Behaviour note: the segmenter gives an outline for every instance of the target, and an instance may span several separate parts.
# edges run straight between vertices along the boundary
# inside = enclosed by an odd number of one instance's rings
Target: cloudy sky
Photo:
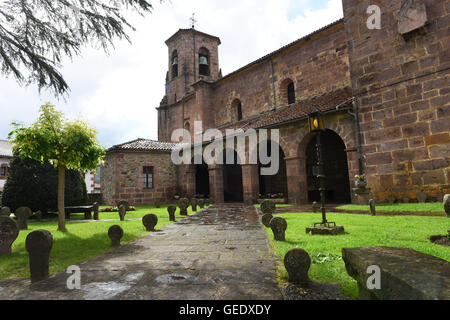
[[[86,120],[98,130],[100,143],[105,147],[139,138],[157,139],[157,113],[155,109],[159,104],[164,94],[164,83],[167,70],[167,48],[164,42],[180,28],[190,28],[189,18],[195,11],[197,22],[197,30],[221,37],[222,44],[219,48],[219,61],[223,76],[309,33],[343,17],[341,0],[167,0],[161,4],[155,0],[153,14],[131,20],[137,31],[131,34],[132,44],[125,42],[116,43],[116,48],[107,55],[103,52],[88,48],[82,52],[82,56],[65,62],[62,68],[62,72],[71,89],[69,95],[64,99],[57,99],[49,92],[43,91],[39,94],[36,86],[21,87],[13,80],[0,76],[0,139],[5,139],[11,128],[10,123],[15,120],[25,124],[30,124],[37,118],[39,106],[49,101],[54,104],[70,118],[78,117]]]

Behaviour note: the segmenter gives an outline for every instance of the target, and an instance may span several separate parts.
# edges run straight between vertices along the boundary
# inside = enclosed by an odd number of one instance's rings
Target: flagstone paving
[[[244,300],[271,300],[282,299],[281,289],[276,279],[276,271],[280,263],[260,222],[257,211],[253,206],[235,205],[224,205],[209,208],[131,243],[101,254],[90,260],[80,263],[81,273],[81,289],[69,290],[66,284],[69,274],[62,272],[31,286],[29,279],[0,280],[0,299],[87,299],[159,300]]]

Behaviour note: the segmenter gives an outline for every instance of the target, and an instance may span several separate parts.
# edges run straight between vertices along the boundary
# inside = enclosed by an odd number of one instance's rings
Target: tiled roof
[[[340,108],[349,107],[352,105],[352,92],[350,88],[346,87],[334,91],[311,99],[303,100],[296,103],[271,111],[265,113],[255,117],[221,127],[218,129],[239,128],[247,129],[252,128],[257,129],[285,123],[290,121],[302,119],[306,118],[309,114],[315,110],[314,105],[317,105],[320,111],[325,112],[334,110],[338,105]]]
[[[171,152],[178,144],[176,143],[162,142],[140,138],[135,140],[111,147],[108,151],[150,151]]]
[[[8,140],[0,140],[0,157],[13,157],[12,144],[7,141]]]

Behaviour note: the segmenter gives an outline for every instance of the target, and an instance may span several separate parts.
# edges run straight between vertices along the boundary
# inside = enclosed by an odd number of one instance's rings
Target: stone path
[[[106,252],[88,261],[80,263],[82,286],[80,290],[69,290],[66,286],[66,281],[70,275],[62,272],[30,287],[29,279],[0,280],[0,299],[79,299],[170,300],[271,300],[282,299],[281,290],[275,278],[279,260],[272,248],[254,207],[239,205],[226,205],[206,209],[184,220],[168,226],[161,231],[139,239],[134,242]]]

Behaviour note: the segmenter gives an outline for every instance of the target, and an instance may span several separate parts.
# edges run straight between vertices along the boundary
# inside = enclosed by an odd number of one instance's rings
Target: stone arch
[[[231,105],[232,117],[233,122],[234,121],[241,121],[243,118],[243,114],[242,103],[240,99],[236,98],[232,101]]]
[[[351,195],[349,171],[349,160],[347,156],[347,148],[344,139],[333,130],[327,128],[322,134],[321,138],[324,162],[324,169],[326,177],[325,184],[327,202],[338,203],[346,203],[351,202]],[[316,165],[317,161],[316,144],[316,133],[309,133],[304,138],[299,148],[300,152],[303,152],[304,156],[301,160],[303,163],[301,170],[303,170],[305,177],[302,182],[303,197],[308,199],[309,202],[320,200],[319,187],[319,179],[315,177],[314,173],[317,169]]]
[[[171,59],[171,67],[170,65],[172,72],[171,70],[172,79],[178,77],[179,73],[179,59],[178,52],[179,51],[175,50],[172,52]]]
[[[199,50],[199,57],[198,61],[199,65],[199,75],[208,76],[210,75],[210,53],[208,49],[204,47],[201,47]]]

